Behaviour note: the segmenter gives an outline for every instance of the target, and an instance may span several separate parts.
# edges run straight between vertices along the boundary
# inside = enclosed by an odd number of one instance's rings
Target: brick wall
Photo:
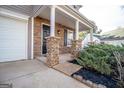
[[[42,49],[41,51],[42,47],[42,36],[41,38],[42,34],[42,24],[50,24],[50,21],[49,20],[38,17],[37,16],[34,20],[34,57],[42,56],[41,55]],[[66,53],[70,52],[70,48],[68,48],[65,46],[64,45],[64,29],[68,29],[73,30],[73,29],[67,27],[60,24],[56,23],[55,31],[56,30],[55,32],[55,36],[60,37],[60,43],[59,41],[60,49],[60,53]]]
[[[37,57],[41,55],[41,19],[39,18],[35,18],[34,21],[34,57]]]

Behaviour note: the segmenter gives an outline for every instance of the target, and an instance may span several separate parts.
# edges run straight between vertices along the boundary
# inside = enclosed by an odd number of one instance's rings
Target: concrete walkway
[[[6,63],[0,63],[0,84],[9,84],[7,83],[11,84],[12,82],[13,87],[22,88],[52,88],[52,87],[55,88],[81,88],[85,87],[85,88],[89,86],[84,85],[86,84],[81,83],[78,81],[62,73],[51,68],[49,68],[43,63],[36,60],[27,60],[25,61],[10,62]]]

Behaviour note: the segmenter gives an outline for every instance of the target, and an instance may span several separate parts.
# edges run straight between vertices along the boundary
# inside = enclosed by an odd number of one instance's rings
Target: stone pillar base
[[[58,37],[48,37],[46,38],[47,40],[47,56],[46,63],[48,67],[52,67],[58,64],[59,64],[59,42],[60,38]]]
[[[80,50],[82,47],[82,40],[73,40],[72,43],[71,49],[71,53],[73,58],[77,58]]]

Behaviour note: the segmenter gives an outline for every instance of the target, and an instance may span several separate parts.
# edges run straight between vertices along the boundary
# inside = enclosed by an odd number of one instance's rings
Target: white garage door
[[[0,62],[10,61],[23,59],[27,59],[27,22],[23,20],[16,19],[3,16],[0,16]]]

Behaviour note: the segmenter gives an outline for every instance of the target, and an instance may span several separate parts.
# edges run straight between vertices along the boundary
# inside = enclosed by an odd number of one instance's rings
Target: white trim
[[[78,40],[79,38],[79,21],[76,21],[75,26],[75,33],[76,31],[75,35],[75,39]]]
[[[31,21],[31,31],[32,35],[31,33],[32,37],[31,40],[32,38],[31,43],[32,47],[31,48],[31,59],[35,58],[34,57],[34,18],[32,16]]]
[[[46,4],[44,7],[44,5],[40,5],[40,7],[36,10],[35,11],[33,15],[31,16],[34,17],[35,17],[39,15],[43,10],[44,9],[46,8]]]
[[[43,47],[43,27],[44,23],[42,23],[41,26],[41,55],[43,55],[42,51],[43,49],[42,45]]]
[[[90,28],[92,28],[92,27],[82,21],[78,18],[69,13],[65,10],[58,6],[55,6],[56,8],[65,13],[73,18],[77,20],[81,23],[85,25]]]
[[[28,20],[29,16],[21,14],[8,10],[1,8],[0,9],[0,15],[6,16],[9,17],[18,19],[23,20]]]
[[[55,6],[54,5],[50,7],[50,36],[55,36]]]
[[[26,37],[24,38],[26,38],[25,42],[26,40],[25,44],[26,42],[25,46],[26,44],[25,48],[26,50],[25,54],[26,52],[26,59],[28,59],[28,20],[26,23],[27,30],[26,31]]]
[[[41,25],[45,25],[50,26],[50,24],[45,23],[41,23]]]
[[[92,27],[94,25],[91,22],[89,22],[89,19],[86,18],[83,14],[78,11],[72,8],[71,6],[68,6],[68,5],[64,5],[71,9],[71,10],[73,10],[74,13],[76,13],[80,18],[83,18],[83,20],[86,20],[88,23],[91,24],[90,26]],[[91,26],[92,25],[92,26]]]

